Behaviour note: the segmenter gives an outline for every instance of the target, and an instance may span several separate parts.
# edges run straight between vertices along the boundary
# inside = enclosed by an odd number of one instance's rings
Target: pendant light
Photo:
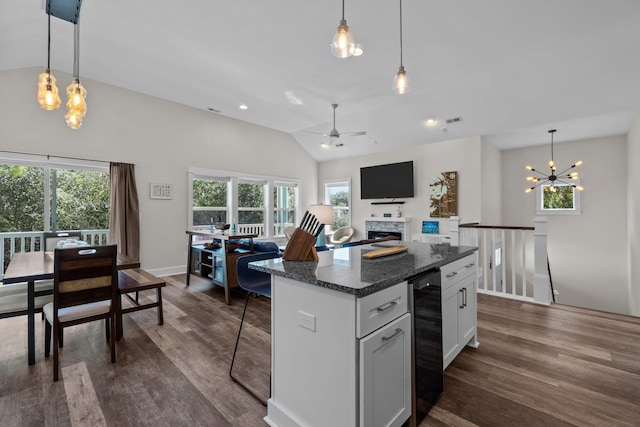
[[[59,108],[61,101],[56,83],[56,78],[50,73],[50,29],[51,13],[48,1],[47,3],[48,27],[47,61],[47,67],[44,73],[41,73],[38,78],[38,85],[37,100],[41,108],[48,110],[55,110]]]
[[[330,45],[332,54],[339,58],[346,58],[352,56],[356,53],[356,44],[344,17],[344,0],[342,0],[342,18]],[[362,52],[361,48],[359,52]]]
[[[86,114],[87,107],[85,99],[86,97],[86,91],[80,82],[79,77],[79,22],[74,24],[74,56],[73,77],[73,81],[67,88],[68,101],[66,105],[68,110],[65,119],[67,126],[73,129],[79,129],[82,124],[82,119]]]
[[[548,131],[551,135],[551,159],[548,164],[550,168],[551,174],[547,175],[537,170],[530,166],[526,166],[527,170],[537,173],[539,176],[528,176],[526,180],[535,184],[531,187],[526,189],[525,192],[529,193],[537,187],[543,185],[548,185],[551,192],[556,192],[556,183],[558,182],[564,185],[569,185],[578,190],[582,191],[584,187],[564,181],[562,179],[571,180],[577,180],[579,176],[579,173],[575,171],[567,174],[570,170],[579,166],[584,162],[579,161],[572,165],[568,168],[559,173],[556,173],[557,168],[556,168],[553,157],[553,136],[556,131],[557,130],[553,129]]]
[[[410,92],[410,84],[409,79],[406,74],[403,64],[402,29],[402,0],[399,0],[400,6],[400,66],[398,71],[394,79],[393,84],[393,89],[394,93],[399,94],[404,94]]]

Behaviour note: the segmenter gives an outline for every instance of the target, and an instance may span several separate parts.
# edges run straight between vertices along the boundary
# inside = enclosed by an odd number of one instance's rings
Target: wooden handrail
[[[466,224],[460,224],[459,227],[462,228],[468,228],[491,229],[495,229],[516,230],[534,230],[534,227],[516,226],[498,226],[484,225],[480,225],[477,223],[468,223]]]

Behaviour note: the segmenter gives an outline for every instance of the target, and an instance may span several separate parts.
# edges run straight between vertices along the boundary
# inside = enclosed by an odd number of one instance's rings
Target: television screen
[[[360,168],[361,188],[361,199],[403,198],[414,197],[413,161],[396,163]]]

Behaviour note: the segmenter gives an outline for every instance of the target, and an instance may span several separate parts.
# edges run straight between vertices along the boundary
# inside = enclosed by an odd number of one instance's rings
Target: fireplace
[[[400,240],[402,240],[402,233],[400,232],[384,231],[377,231],[371,230],[367,232],[367,238],[370,239],[377,239],[384,238],[390,236],[396,237]]]
[[[406,217],[373,217],[365,219],[365,232],[367,239],[380,238],[390,236],[394,236],[402,240],[409,240],[410,234],[409,228],[411,219]]]

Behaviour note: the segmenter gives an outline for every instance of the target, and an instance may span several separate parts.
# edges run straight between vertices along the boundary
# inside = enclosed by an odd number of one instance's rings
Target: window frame
[[[43,168],[44,174],[43,180],[44,192],[43,205],[44,203],[43,222],[43,232],[50,232],[53,218],[51,208],[52,193],[51,188],[51,173],[52,169],[77,170],[110,173],[110,163],[101,161],[61,157],[46,155],[6,152],[0,151],[0,164],[7,165]]]
[[[341,179],[323,180],[323,199],[325,204],[331,204],[329,188],[334,187],[348,187],[348,215],[347,213],[348,222],[346,226],[352,226],[352,212],[353,208],[352,203],[352,187],[350,178],[345,178]],[[340,227],[336,227],[335,225],[329,225],[325,227],[325,233],[330,234]],[[339,207],[333,206],[334,214],[334,219],[336,216],[336,211],[342,209]]]
[[[573,187],[573,208],[544,208],[544,187],[551,187],[550,183],[546,184],[542,184],[536,187],[536,215],[542,216],[547,215],[581,215],[581,192],[574,187],[580,184],[580,179],[571,180],[571,183],[560,182],[555,184],[556,187],[565,186]]]
[[[276,185],[287,185],[293,187],[295,191],[294,195],[295,199],[294,217],[299,219],[300,205],[299,191],[300,185],[300,180],[283,177],[261,175],[213,169],[209,169],[194,167],[188,167],[188,229],[193,229],[193,181],[195,178],[202,179],[225,179],[230,181],[228,199],[228,214],[227,218],[232,221],[237,221],[239,210],[255,210],[258,208],[239,208],[238,197],[238,184],[242,183],[251,184],[262,184],[265,186],[264,197],[264,203],[262,208],[264,212],[264,235],[260,238],[268,238],[283,237],[285,234],[274,234],[274,207],[273,192]]]

